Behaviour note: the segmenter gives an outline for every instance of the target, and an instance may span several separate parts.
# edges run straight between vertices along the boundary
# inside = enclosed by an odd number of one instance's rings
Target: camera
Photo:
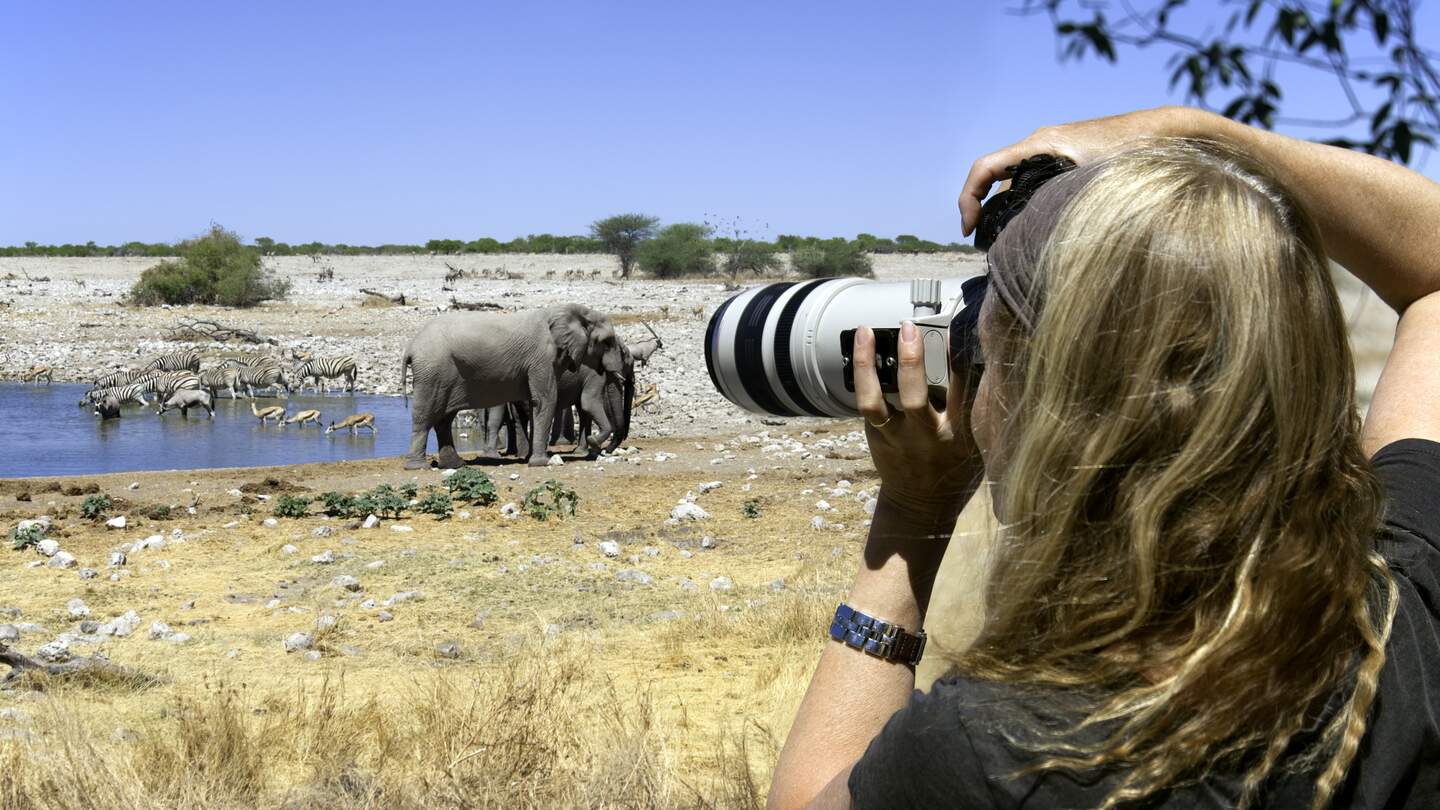
[[[979,363],[975,328],[987,285],[985,276],[962,279],[881,282],[852,278],[836,278],[768,284],[739,293],[722,304],[711,317],[704,339],[706,363],[713,385],[728,399],[746,410],[776,416],[848,417],[857,415],[853,374],[853,344],[856,327],[869,324],[875,332],[876,367],[883,392],[898,407],[897,388],[899,325],[904,318],[914,320],[925,346],[925,372],[933,400],[943,404],[952,366]]]
[[[851,278],[776,283],[743,291],[723,303],[712,316],[705,333],[705,357],[712,384],[728,399],[746,410],[774,416],[852,417],[858,415],[854,393],[853,346],[856,327],[869,324],[875,333],[876,372],[888,402],[898,407],[897,371],[900,321],[909,317],[917,326],[924,344],[925,372],[932,402],[943,407],[951,370],[981,364],[976,333],[980,309],[988,287],[988,275],[962,279],[882,282]],[[975,233],[975,247],[987,252],[1007,223],[1020,213],[1043,183],[1076,167],[1068,158],[1038,154],[1007,168],[1011,186],[991,196],[983,205]]]

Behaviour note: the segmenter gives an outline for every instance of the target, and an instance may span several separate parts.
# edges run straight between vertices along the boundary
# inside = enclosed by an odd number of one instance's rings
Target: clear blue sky
[[[787,233],[834,235],[913,233],[940,241],[960,240],[955,198],[971,160],[1042,125],[1183,100],[1169,91],[1161,54],[1125,52],[1116,68],[1094,60],[1060,65],[1047,21],[1004,14],[1019,2],[664,2],[199,3],[15,2],[0,8],[0,110],[0,243],[171,241],[201,232],[213,220],[250,237],[365,244],[583,231],[597,217],[635,209],[670,222],[739,217],[761,237]],[[1334,101],[1329,86],[1298,76],[1286,95]],[[1440,23],[1430,7],[1421,21]]]

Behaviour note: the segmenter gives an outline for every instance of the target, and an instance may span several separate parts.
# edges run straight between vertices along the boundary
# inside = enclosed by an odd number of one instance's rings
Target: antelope
[[[257,409],[255,403],[252,401],[250,402],[252,414],[258,418],[263,425],[269,419],[274,418],[278,423],[284,420],[286,413],[286,407],[278,405],[267,407],[263,409]]]
[[[650,331],[652,337],[643,339],[635,344],[630,344],[626,347],[641,366],[648,366],[649,359],[655,352],[663,348],[663,340],[648,323],[642,321],[643,325]]]
[[[348,429],[352,434],[356,433],[357,428],[364,427],[369,429],[373,433],[377,431],[374,425],[374,414],[370,412],[362,412],[350,416],[338,423],[332,421],[324,433],[329,434],[341,430]]]
[[[302,410],[280,424],[281,425],[298,424],[302,429],[307,422],[313,422],[318,428],[320,425],[320,411],[313,409]]]
[[[31,367],[22,374],[21,379],[22,382],[39,382],[42,377],[48,385],[51,381],[52,370],[49,366],[41,365],[37,365]]]

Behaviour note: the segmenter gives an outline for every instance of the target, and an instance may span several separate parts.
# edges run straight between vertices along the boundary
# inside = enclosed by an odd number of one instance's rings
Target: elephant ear
[[[592,323],[585,317],[590,313],[587,309],[578,305],[569,305],[551,309],[548,316],[551,335],[556,347],[556,359],[563,370],[576,370],[585,362]]]

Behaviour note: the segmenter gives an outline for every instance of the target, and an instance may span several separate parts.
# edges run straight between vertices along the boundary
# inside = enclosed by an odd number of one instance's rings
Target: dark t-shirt
[[[1337,808],[1440,809],[1440,442],[1408,438],[1385,446],[1372,459],[1386,492],[1386,506],[1378,547],[1388,562],[1400,593],[1397,611],[1365,737],[1332,806]],[[1075,719],[1045,708],[1051,701],[1030,700],[1004,684],[955,677],[938,680],[928,694],[918,691],[888,722],[852,770],[848,784],[855,808],[1088,808],[1098,806],[1118,782],[1114,772],[1083,779],[1059,770],[1013,777],[1037,756],[1007,742],[1006,735]],[[1235,806],[1239,795],[1239,775],[1216,773],[1199,782],[1158,795],[1148,806],[1170,808],[1218,808]],[[1276,773],[1266,786],[1260,801],[1269,808],[1309,807],[1317,772]],[[1017,725],[1017,712],[1028,721]]]

